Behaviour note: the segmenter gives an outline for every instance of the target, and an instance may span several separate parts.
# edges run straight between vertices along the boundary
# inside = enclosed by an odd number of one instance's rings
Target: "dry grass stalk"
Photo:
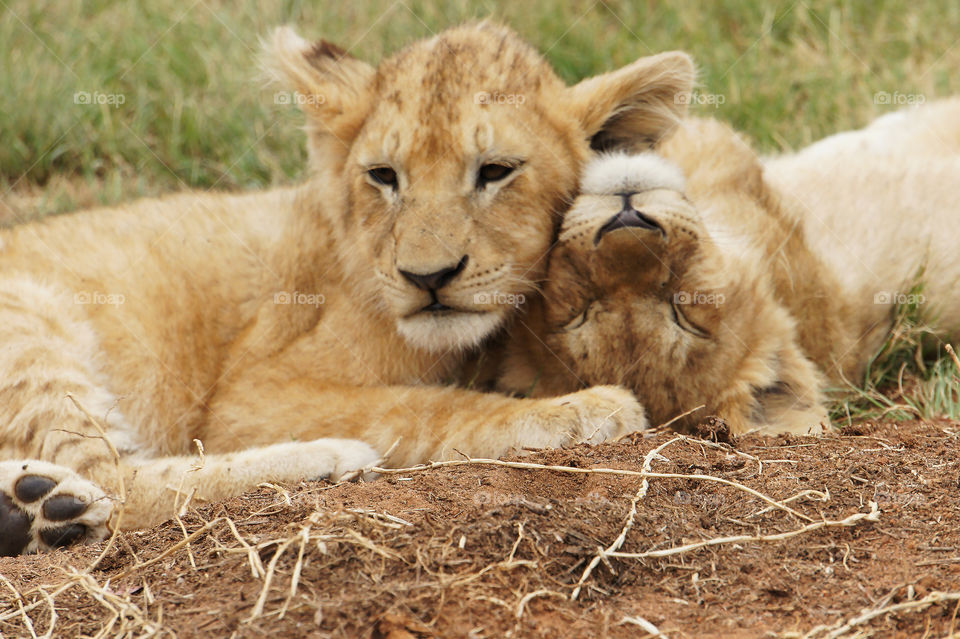
[[[541,589],[527,594],[522,597],[519,602],[516,609],[515,616],[518,620],[522,617],[525,607],[532,599],[540,597],[555,597],[565,599],[566,596],[558,592],[545,589]]]
[[[807,489],[781,501],[785,504],[792,503],[801,499],[808,497],[816,501],[825,502],[829,501],[831,497],[829,489],[825,491],[820,491],[811,489]],[[749,518],[757,517],[772,511],[773,507],[768,507],[747,516]]]
[[[960,377],[960,360],[951,344],[945,344],[945,349],[951,358],[955,365],[957,369],[956,375]]]
[[[23,620],[23,624],[30,634],[33,639],[38,639],[32,620],[27,614],[23,602],[24,599],[20,592],[13,586],[13,584],[2,575],[0,575],[0,579],[4,584],[13,594],[17,604],[19,614]]]
[[[577,599],[585,582],[599,563],[613,552],[621,548],[634,524],[637,512],[637,504],[647,493],[649,489],[648,477],[644,477],[639,488],[631,501],[630,508],[626,522],[617,538],[606,549],[598,548],[596,554],[584,570],[570,597],[571,601]],[[677,436],[655,448],[650,450],[644,458],[641,468],[643,472],[650,472],[653,460],[660,455],[661,451],[674,443],[682,440],[683,436]]]
[[[307,543],[310,537],[310,525],[306,525],[301,530],[300,536],[301,541],[296,562],[291,580],[289,593],[283,605],[279,615],[280,620],[284,617],[289,606],[296,594],[302,572],[304,555]]]
[[[84,591],[114,615],[111,619],[101,630],[96,637],[106,637],[118,620],[121,624],[114,636],[119,637],[127,637],[131,636],[150,637],[166,632],[171,633],[157,622],[150,620],[145,612],[128,598],[119,596],[111,591],[107,585],[101,585],[89,574],[74,572],[72,575]]]
[[[949,602],[960,602],[960,592],[944,592],[936,591],[919,600],[906,601],[896,604],[876,607],[862,612],[858,615],[846,621],[833,626],[819,626],[814,628],[805,635],[803,639],[840,639],[846,635],[851,637],[856,636],[867,636],[859,632],[852,635],[850,634],[855,628],[862,626],[879,617],[893,613],[924,608],[937,604]],[[952,630],[949,636],[953,634]]]
[[[634,553],[617,552],[607,553],[608,557],[627,559],[659,558],[683,554],[706,547],[736,543],[782,541],[824,528],[843,527],[850,527],[856,525],[862,521],[875,522],[879,520],[880,511],[876,502],[869,502],[870,511],[866,513],[855,513],[842,520],[824,520],[805,525],[799,528],[787,532],[764,535],[742,535],[713,538],[703,541],[665,549]]]
[[[254,548],[250,546],[244,538],[239,533],[234,522],[227,516],[225,520],[230,530],[234,536],[241,545],[247,554],[250,567],[253,578],[257,579],[265,576],[265,568],[259,555]]]
[[[247,623],[251,622],[263,614],[263,610],[276,569],[277,563],[290,545],[294,542],[295,538],[290,538],[283,541],[279,546],[269,563],[261,592],[250,616],[246,621]]]
[[[548,465],[525,462],[515,462],[491,459],[471,458],[472,459],[435,462],[406,468],[396,469],[373,467],[371,471],[383,474],[404,474],[446,467],[472,465],[485,465],[527,470],[541,470],[570,473],[574,474],[632,476],[643,478],[681,479],[718,483],[734,487],[768,503],[772,506],[805,521],[813,521],[811,518],[739,482],[715,476],[698,474],[662,473],[605,468],[579,468],[567,466]]]
[[[92,572],[100,563],[112,548],[120,531],[126,497],[126,490],[123,472],[121,468],[121,458],[118,451],[108,436],[106,430],[97,418],[93,416],[79,400],[72,393],[67,393],[66,396],[97,430],[114,460],[117,476],[118,489],[120,493],[118,506],[115,510],[115,518],[111,523],[112,533],[110,538],[101,553],[87,569],[87,573]]]
[[[661,632],[658,627],[649,621],[642,617],[636,615],[631,617],[626,617],[620,621],[618,625],[625,625],[629,624],[638,626],[650,635],[658,639],[666,639],[666,635]]]
[[[115,578],[117,581],[137,571],[154,564],[187,545],[220,523],[228,519],[225,517],[220,517],[212,520],[183,540],[173,545],[157,556],[145,562],[140,562],[129,568]]]

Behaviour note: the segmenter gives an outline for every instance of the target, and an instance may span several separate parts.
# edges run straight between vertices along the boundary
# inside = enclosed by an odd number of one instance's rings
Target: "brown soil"
[[[797,531],[818,522],[847,520],[848,526],[815,526],[788,539],[734,541],[647,558],[608,558],[597,565],[574,602],[570,596],[591,560],[622,533],[641,477],[473,464],[391,474],[371,483],[266,487],[225,504],[193,509],[181,519],[187,534],[197,533],[187,549],[180,521],[117,537],[96,569],[85,573],[107,544],[40,556],[0,559],[0,623],[2,637],[41,636],[50,630],[52,605],[55,613],[53,636],[139,636],[149,633],[185,637],[350,637],[406,639],[442,637],[643,637],[655,626],[667,637],[869,636],[942,638],[960,630],[960,457],[960,426],[954,422],[860,426],[824,439],[743,437],[730,447],[681,438],[651,457],[651,470],[701,478],[651,478],[621,549],[629,553],[662,550],[728,536],[755,536]],[[599,446],[537,452],[514,460],[581,469],[641,470],[646,454],[675,436],[662,433]],[[704,476],[731,480],[779,501],[804,493],[785,511],[738,487],[712,481]],[[869,517],[871,500],[880,506],[875,522]],[[860,623],[856,617],[871,610],[879,613]]]

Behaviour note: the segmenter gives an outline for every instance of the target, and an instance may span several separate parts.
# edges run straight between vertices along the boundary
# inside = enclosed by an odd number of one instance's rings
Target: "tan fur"
[[[784,207],[794,219],[802,220],[804,239],[838,277],[841,294],[857,307],[866,310],[854,332],[866,336],[851,347],[860,358],[871,355],[883,333],[895,300],[907,296],[922,270],[924,302],[919,305],[930,324],[939,328],[947,339],[960,339],[960,238],[955,190],[960,174],[960,96],[888,114],[863,129],[834,135],[797,153],[771,159],[764,164],[767,182],[783,196]]]
[[[119,476],[128,484],[123,526],[141,527],[170,516],[175,501],[220,499],[265,481],[307,479],[364,465],[399,441],[390,463],[404,465],[459,455],[500,456],[512,448],[557,446],[584,440],[596,441],[646,424],[641,407],[626,389],[602,386],[555,398],[519,399],[449,387],[468,355],[514,314],[516,297],[531,294],[544,274],[547,253],[591,143],[659,138],[675,120],[692,82],[692,62],[680,52],[643,59],[621,70],[567,88],[535,51],[503,27],[480,22],[413,44],[374,68],[328,43],[310,45],[285,28],[267,43],[273,70],[300,95],[306,114],[312,174],[302,187],[245,195],[187,194],[61,217],[5,231],[0,238],[0,459],[34,458],[57,464],[56,482],[78,473],[117,497]],[[463,260],[464,269],[435,295],[450,311],[423,311],[432,298],[400,274],[428,274]],[[68,392],[103,422],[123,458],[119,473],[91,422],[64,398]],[[477,188],[479,167],[498,162],[516,167],[506,179]],[[399,189],[376,184],[367,170],[388,165],[397,172]],[[194,438],[205,443],[205,468],[191,471]],[[507,104],[495,95],[516,96]]]
[[[598,230],[622,209],[620,196],[584,194],[574,203],[551,257],[544,295],[517,324],[499,382],[501,388],[518,392],[534,388],[533,396],[559,394],[595,384],[616,383],[634,390],[653,422],[664,422],[703,403],[706,409],[680,422],[688,425],[711,413],[723,416],[737,433],[749,430],[814,432],[828,424],[824,400],[825,386],[861,379],[867,362],[890,328],[892,305],[883,292],[909,292],[909,280],[924,263],[931,317],[948,335],[960,329],[960,265],[953,186],[960,175],[960,101],[953,100],[881,119],[862,131],[839,134],[795,155],[769,161],[766,169],[752,150],[727,126],[711,120],[690,120],[659,147],[658,152],[681,167],[687,179],[685,192],[660,188],[634,194],[630,202],[665,229],[625,228],[597,237]]]

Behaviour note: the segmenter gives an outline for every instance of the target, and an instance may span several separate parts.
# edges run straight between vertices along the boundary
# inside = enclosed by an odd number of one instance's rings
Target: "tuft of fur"
[[[660,188],[681,191],[685,190],[685,179],[681,170],[661,156],[653,152],[634,154],[621,151],[602,154],[588,164],[581,179],[580,189],[581,193],[595,195],[612,195],[622,193],[641,192]]]

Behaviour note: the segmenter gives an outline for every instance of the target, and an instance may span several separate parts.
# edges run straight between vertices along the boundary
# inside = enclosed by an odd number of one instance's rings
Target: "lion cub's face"
[[[374,264],[385,305],[396,318],[399,331],[412,343],[432,349],[475,344],[496,329],[541,279],[560,212],[573,196],[579,167],[587,151],[586,137],[566,115],[552,108],[565,89],[539,56],[522,44],[507,39],[495,48],[486,33],[459,32],[416,46],[381,64],[377,74],[378,94],[390,97],[375,102],[346,159],[345,174],[352,194],[352,216]]]
[[[325,43],[311,47],[289,32],[279,31],[274,46],[282,75],[312,100],[300,100],[308,112],[312,159],[322,179],[342,181],[347,211],[338,222],[355,275],[367,275],[379,308],[395,320],[399,333],[416,347],[436,351],[474,346],[498,328],[544,277],[546,255],[557,232],[559,214],[575,196],[580,169],[592,144],[655,140],[673,123],[679,109],[676,96],[689,90],[693,68],[684,54],[663,54],[568,88],[540,56],[507,29],[483,23],[454,29],[406,48],[374,68]]]
[[[698,303],[701,295],[717,295],[695,282],[704,258],[705,229],[696,209],[683,193],[683,177],[679,170],[651,154],[635,156],[608,156],[589,165],[582,192],[564,222],[557,245],[552,253],[544,295],[544,319],[548,328],[548,345],[555,348],[586,384],[620,382],[632,386],[674,386],[673,379],[690,362],[702,363],[716,349],[712,334],[720,318],[720,305]]]
[[[762,270],[753,267],[749,257],[715,241],[702,213],[684,194],[684,179],[679,170],[652,153],[635,156],[616,155],[597,160],[587,168],[581,194],[565,219],[558,243],[551,256],[541,311],[542,339],[549,354],[541,371],[545,385],[556,387],[557,378],[566,378],[571,385],[622,384],[634,391],[654,422],[664,422],[704,403],[707,411],[692,418],[701,420],[705,414],[721,414],[739,433],[752,428],[805,431],[826,417],[819,405],[818,376],[796,346],[792,320],[777,302]]]

